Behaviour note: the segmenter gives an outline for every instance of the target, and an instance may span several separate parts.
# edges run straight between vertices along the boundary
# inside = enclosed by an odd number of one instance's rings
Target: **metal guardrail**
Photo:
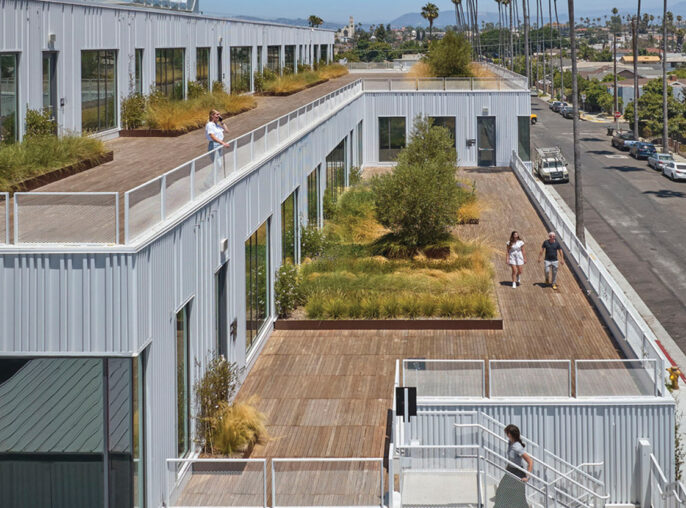
[[[362,91],[361,80],[357,80],[329,94],[305,105],[243,135],[227,142],[228,147],[220,147],[193,159],[125,193],[124,198],[125,222],[125,243],[129,243],[134,239],[170,217],[201,196],[273,152],[280,146],[348,102]]]
[[[620,332],[624,341],[639,359],[654,359],[657,364],[653,372],[659,377],[654,380],[658,395],[663,395],[665,391],[663,379],[668,360],[658,345],[656,336],[616,282],[591,248],[582,244],[576,236],[572,220],[558,205],[543,186],[538,184],[531,171],[518,156],[516,152],[513,152],[511,162],[513,170],[527,193],[537,202],[557,233],[558,238],[578,265],[591,286],[597,294],[605,309]]]
[[[9,208],[10,204],[9,197],[9,193],[5,192],[0,193],[0,244],[9,244],[10,242],[9,231],[10,233],[9,220]]]
[[[660,395],[657,359],[644,359],[572,360],[489,360],[487,371],[483,360],[405,359],[402,363],[402,378],[404,386],[413,386],[417,388],[417,397],[424,399],[444,399],[507,398],[511,399],[532,398],[583,398],[654,397]]]
[[[675,508],[686,507],[686,490],[680,481],[672,482],[668,481],[654,454],[651,453],[649,458],[650,462],[649,478],[648,481],[649,492],[647,496],[650,504],[653,508]]]
[[[499,77],[489,78],[402,78],[362,78],[364,92],[412,91],[495,91],[499,90],[506,91],[521,91],[526,90],[524,83],[519,79]]]

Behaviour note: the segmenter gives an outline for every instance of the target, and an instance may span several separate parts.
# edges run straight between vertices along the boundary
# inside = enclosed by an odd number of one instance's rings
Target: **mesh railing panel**
[[[383,469],[381,460],[377,461],[340,461],[333,459],[329,461],[293,461],[272,459],[273,473],[272,478],[274,495],[272,501],[272,506],[291,506],[310,507],[333,506],[379,506],[383,505],[382,482]]]
[[[36,193],[15,193],[14,197],[17,207],[16,215],[17,229],[15,233],[18,243],[116,243],[118,235],[118,193],[67,193],[55,194],[38,192]]]
[[[391,81],[387,79],[365,79],[363,82],[363,86],[364,90],[369,91],[390,91]]]
[[[471,80],[468,78],[446,78],[445,85],[445,90],[471,90]]]
[[[237,170],[240,170],[247,166],[251,161],[251,135],[245,135],[236,140],[236,148],[237,154],[236,161]]]
[[[207,191],[213,187],[215,183],[215,169],[218,174],[224,172],[220,169],[223,164],[221,149],[204,155],[195,160],[194,185],[194,196],[196,197]]]
[[[162,204],[161,191],[162,179],[158,178],[147,183],[137,188],[127,192],[128,200],[128,240],[132,239],[138,236],[162,220]]]
[[[218,181],[229,177],[232,173],[236,171],[235,158],[236,142],[231,142],[228,147],[222,147],[223,157],[223,165],[219,169],[217,175]]]
[[[472,80],[474,90],[496,90],[500,89],[500,84],[501,80],[496,78],[479,78]]]
[[[439,90],[444,90],[444,78],[421,78],[417,80],[417,90],[432,90],[434,91]]]
[[[391,81],[391,90],[396,91],[415,91],[417,87],[417,81],[414,79],[396,79]]]
[[[259,160],[264,156],[266,152],[265,141],[266,131],[266,127],[262,127],[253,133],[253,160]]]
[[[9,195],[6,193],[0,193],[0,244],[9,243],[8,233],[9,233],[8,227],[9,207]]]
[[[417,360],[403,360],[404,385],[417,387],[417,396],[464,397],[483,397],[483,385],[484,365],[483,361]]]
[[[165,217],[168,218],[185,205],[191,201],[191,172],[192,164],[188,163],[166,174],[165,181]]]
[[[611,360],[607,361],[591,360],[577,360],[575,364],[576,368],[576,397],[628,396],[654,396],[656,387],[654,377],[656,364],[654,360]]]
[[[279,143],[278,134],[278,121],[270,123],[267,127],[267,139],[268,149],[271,150],[277,147]]]
[[[253,507],[260,507],[265,506],[265,483],[264,462],[230,461],[204,461],[200,460],[186,465],[188,470],[184,479],[170,500],[170,507],[202,506],[207,507],[228,507],[232,506]],[[172,478],[177,476],[182,467],[180,463],[168,463],[168,473]]]
[[[534,361],[524,360],[518,361],[493,360],[489,362],[490,397],[570,397],[571,393],[570,370],[570,362],[565,360]]]

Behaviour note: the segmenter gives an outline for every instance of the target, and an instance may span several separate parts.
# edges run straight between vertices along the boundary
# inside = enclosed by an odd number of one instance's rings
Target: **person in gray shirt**
[[[517,426],[510,424],[505,429],[505,433],[508,439],[507,460],[506,472],[501,481],[496,491],[493,508],[523,508],[527,507],[525,485],[533,468],[533,460],[525,451],[525,446],[521,438],[520,432]]]
[[[543,242],[538,258],[539,264],[544,253],[545,253],[544,267],[545,279],[545,285],[552,284],[553,289],[557,291],[558,287],[556,282],[559,265],[560,264],[564,265],[564,258],[561,245],[556,239],[556,235],[553,231],[548,234],[548,239]]]

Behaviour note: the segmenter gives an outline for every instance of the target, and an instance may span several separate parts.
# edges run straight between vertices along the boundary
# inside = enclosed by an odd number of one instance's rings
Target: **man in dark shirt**
[[[548,239],[543,242],[541,250],[538,257],[538,261],[540,264],[541,258],[545,253],[544,267],[545,279],[545,283],[547,286],[550,282],[554,290],[558,289],[556,282],[558,267],[558,263],[564,265],[564,259],[561,244],[556,240],[556,236],[554,232],[550,232],[548,235]],[[550,271],[552,274],[551,278],[549,278]]]

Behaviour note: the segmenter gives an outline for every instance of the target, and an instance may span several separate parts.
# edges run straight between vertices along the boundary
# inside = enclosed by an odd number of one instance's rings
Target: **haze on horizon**
[[[387,23],[407,13],[420,11],[426,0],[376,0],[372,3],[368,0],[350,0],[344,3],[309,0],[296,0],[289,2],[282,0],[260,0],[250,3],[242,3],[223,0],[199,0],[201,11],[230,15],[252,16],[267,19],[286,18],[290,19],[305,18],[312,14],[316,14],[328,22],[345,23],[352,14],[356,22],[369,23]],[[616,5],[623,13],[636,8],[636,2],[625,3],[614,0],[575,0],[575,14],[577,18],[584,16],[600,16],[605,13],[609,14]],[[454,24],[454,6],[449,0],[432,0],[440,9],[439,24]],[[662,2],[655,0],[642,0],[642,12],[656,13],[662,11]],[[479,12],[497,12],[495,1],[481,1],[479,7]],[[561,17],[567,18],[567,0],[558,0],[558,10]],[[681,0],[668,2],[668,9],[679,4],[684,5]],[[548,1],[542,0],[546,14]],[[535,10],[535,2],[530,1],[530,7]]]

